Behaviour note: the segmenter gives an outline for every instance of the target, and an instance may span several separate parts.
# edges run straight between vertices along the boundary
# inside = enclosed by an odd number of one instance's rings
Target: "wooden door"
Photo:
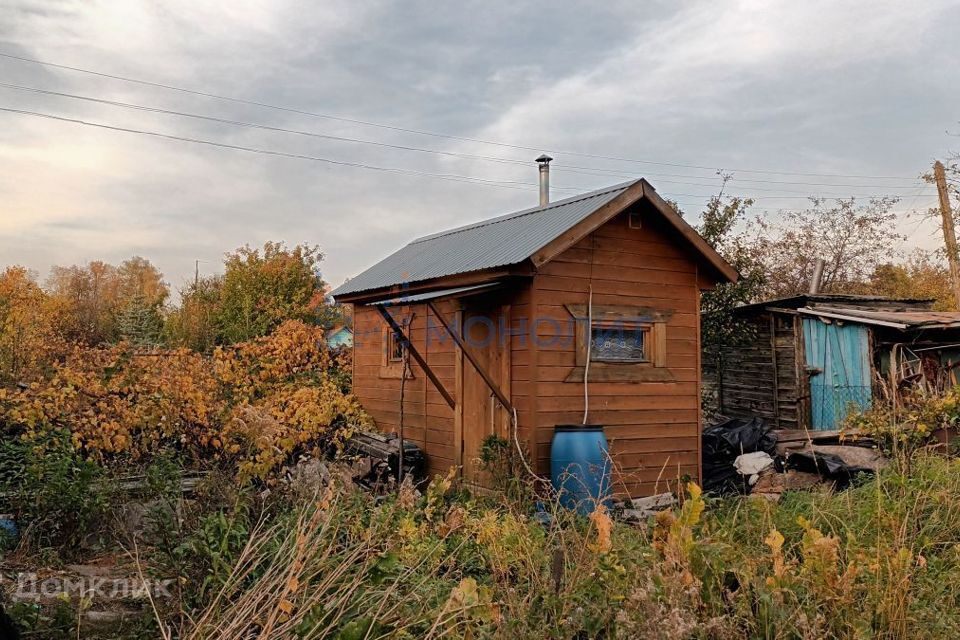
[[[469,482],[482,485],[488,484],[482,469],[480,457],[484,442],[491,434],[505,439],[509,433],[510,417],[476,369],[467,358],[462,358],[462,450],[463,478]],[[492,306],[487,308],[465,309],[463,313],[463,335],[466,347],[489,376],[509,398],[509,356],[510,352],[509,333],[500,330],[509,310],[501,306]]]
[[[871,383],[872,379],[868,331],[863,325],[829,323],[817,318],[803,318],[805,357],[809,378],[811,405],[811,427],[816,430],[828,430],[839,429],[847,415],[854,409],[864,410],[870,406],[872,397]]]

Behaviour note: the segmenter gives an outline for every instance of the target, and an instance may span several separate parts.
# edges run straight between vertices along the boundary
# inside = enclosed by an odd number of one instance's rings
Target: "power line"
[[[180,136],[145,130],[117,126],[19,109],[0,107],[0,112],[12,113],[114,131],[148,136],[162,139],[186,142],[259,154],[313,161],[342,166],[424,177],[434,178],[479,185],[525,190],[538,186],[533,184],[513,181],[496,181],[477,177],[451,174],[439,174],[410,169],[383,167],[362,163],[337,160],[315,156],[223,143],[197,138]],[[671,194],[662,194],[671,198],[676,196],[683,197],[711,198],[716,194]],[[568,191],[585,191],[578,187],[559,187]],[[679,203],[677,205],[699,207],[703,204]],[[801,210],[777,208],[777,212],[801,211]]]
[[[515,164],[530,165],[528,161],[437,150],[381,142],[312,132],[200,114],[172,110],[87,96],[0,82],[0,87],[46,95],[56,96],[153,113],[157,113],[207,121],[230,125],[298,135],[336,141],[364,144],[401,150],[436,154],[460,158],[494,161],[506,164]]]
[[[117,75],[0,52],[0,57],[132,83],[225,101],[331,120],[413,134],[536,152],[546,151],[550,153],[630,163],[708,170],[715,171],[718,167],[672,162],[654,161],[527,146],[456,135],[433,132],[303,110],[256,101],[233,97],[166,84]],[[725,168],[729,171],[774,175],[837,178],[898,179],[912,179],[904,176],[888,176],[853,174],[809,173],[740,168]]]
[[[156,113],[212,122],[245,128],[250,128],[291,134],[341,142],[356,143],[394,149],[475,160],[491,161],[503,164],[527,166],[529,162],[522,160],[452,152],[339,136],[237,120],[215,116],[166,109],[139,104],[118,101],[21,85],[0,82],[0,87],[38,94],[60,97],[151,113]],[[569,172],[597,176],[594,171],[626,178],[636,177],[626,173],[586,167],[573,167],[561,165],[565,170],[574,169]],[[657,181],[667,184],[677,184],[693,186],[716,187],[720,185],[664,179]],[[801,194],[805,192],[757,187],[751,187],[752,191]],[[787,198],[811,197],[808,192],[801,196],[783,196]],[[589,169],[589,173],[575,169]],[[904,194],[886,194],[890,195],[906,195]]]
[[[470,176],[451,174],[440,174],[416,170],[391,167],[384,167],[362,163],[337,160],[315,156],[223,143],[197,138],[174,135],[140,129],[135,129],[36,112],[5,107],[0,107],[0,111],[42,118],[103,129],[204,145],[261,154],[320,162],[335,165],[426,177],[493,186],[526,190],[537,185],[513,181],[499,181]]]
[[[809,186],[851,187],[862,188],[900,188],[911,189],[917,187],[921,180],[917,178],[914,183],[907,185],[861,184],[823,182],[795,181],[770,180],[751,178],[742,178],[738,176],[732,176],[730,181],[766,184],[781,184],[786,185]],[[567,164],[562,162],[555,162],[551,165],[568,170],[573,169],[618,176],[627,176],[632,175],[615,169],[588,167]],[[683,174],[663,173],[645,175],[661,177],[671,177],[701,179],[716,177],[716,173],[712,176],[703,176]],[[597,175],[592,172],[590,175]]]
[[[146,130],[118,126],[26,110],[4,107],[0,107],[0,111],[30,116],[115,131],[149,136],[162,139],[186,142],[267,155],[320,162],[342,166],[424,177],[429,177],[453,181],[526,190],[537,185],[521,181],[495,180],[471,176],[452,174],[440,174],[411,169],[392,167],[383,167],[366,163],[353,162],[289,152],[217,142],[200,138],[181,136]],[[699,194],[678,193],[665,195],[669,197],[683,197],[710,198],[716,194]],[[753,199],[810,199],[810,196],[761,196]],[[553,187],[558,190],[582,193],[589,189],[577,187]]]

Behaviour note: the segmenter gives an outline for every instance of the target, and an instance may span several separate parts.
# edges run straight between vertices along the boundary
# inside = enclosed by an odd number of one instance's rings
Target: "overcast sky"
[[[114,126],[379,167],[476,178],[497,184],[458,181],[231,150],[0,111],[0,264],[25,264],[45,279],[51,265],[144,256],[155,262],[175,289],[193,276],[195,259],[204,273],[218,272],[224,251],[274,240],[319,244],[326,255],[322,275],[335,286],[415,237],[537,203],[535,158],[542,149],[554,155],[555,199],[642,175],[693,217],[718,184],[716,167],[734,173],[729,192],[753,196],[768,210],[803,208],[806,196],[901,194],[902,227],[912,246],[936,246],[935,226],[907,213],[933,205],[936,191],[917,180],[934,159],[960,147],[960,92],[960,1],[755,1],[457,2],[119,0],[0,0],[0,53],[341,118],[519,146],[524,149],[414,133],[232,102],[0,57],[0,83],[339,137],[476,156],[468,158],[258,129],[0,87],[0,106]]]

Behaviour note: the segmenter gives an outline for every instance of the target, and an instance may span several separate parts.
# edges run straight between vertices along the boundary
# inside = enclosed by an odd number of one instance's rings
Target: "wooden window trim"
[[[614,305],[594,305],[592,309],[593,326],[613,326],[642,327],[648,332],[645,345],[647,360],[642,362],[616,362],[590,361],[589,380],[599,382],[672,382],[676,379],[667,366],[667,323],[673,314],[672,310]],[[575,366],[566,378],[565,382],[582,382],[586,371],[587,355],[587,342],[590,337],[587,305],[567,304],[566,308],[575,320]]]
[[[381,332],[381,365],[379,371],[378,377],[384,379],[400,379],[403,375],[403,364],[402,360],[396,360],[391,358],[392,352],[391,346],[395,337],[392,331],[389,327],[383,326]],[[407,379],[414,378],[411,366],[407,372]],[[409,326],[404,328],[409,331]],[[401,326],[406,326],[401,322]]]

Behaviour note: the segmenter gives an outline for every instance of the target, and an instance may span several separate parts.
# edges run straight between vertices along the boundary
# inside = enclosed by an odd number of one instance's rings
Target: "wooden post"
[[[779,378],[776,337],[776,321],[774,312],[769,312],[770,345],[771,347],[771,358],[773,369],[773,401],[774,423],[777,428],[781,428],[780,422],[779,391]]]
[[[934,177],[938,192],[944,239],[949,265],[954,297],[954,309],[960,310],[960,259],[958,255],[957,243],[952,212],[943,164],[939,160],[934,163]]]

